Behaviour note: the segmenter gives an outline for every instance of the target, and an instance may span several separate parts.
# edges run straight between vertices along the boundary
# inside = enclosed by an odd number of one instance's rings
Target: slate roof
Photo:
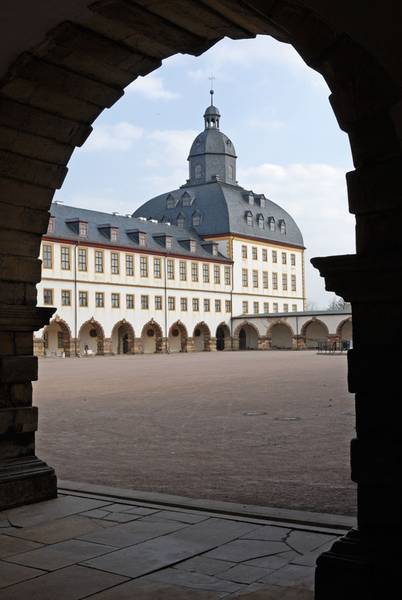
[[[303,236],[295,221],[283,208],[266,198],[264,208],[258,205],[259,195],[255,194],[255,205],[250,205],[247,199],[250,191],[236,185],[216,181],[198,185],[185,185],[178,189],[158,196],[148,201],[134,212],[132,216],[162,219],[165,218],[176,224],[178,214],[184,215],[187,222],[187,227],[191,227],[193,213],[197,210],[201,215],[201,224],[195,228],[199,236],[205,236],[231,233],[259,239],[266,241],[278,242],[304,248]],[[191,193],[195,197],[190,207],[183,206],[181,198],[186,191]],[[167,208],[166,200],[169,195],[176,197],[177,201],[175,208]],[[276,231],[270,231],[268,224],[269,217],[274,217],[277,225]],[[282,219],[285,223],[287,233],[281,233],[277,224]],[[264,219],[264,229],[260,229],[257,223],[257,215],[262,215]],[[248,225],[246,219],[246,211],[251,211],[253,225]]]
[[[236,157],[235,149],[233,144],[229,138],[217,128],[207,128],[196,137],[191,147],[188,159],[194,156],[199,156],[205,154],[225,154],[234,157]]]
[[[149,250],[155,252],[181,255],[192,258],[225,260],[229,263],[233,262],[220,253],[215,257],[201,245],[206,242],[193,230],[183,229],[164,223],[155,223],[128,216],[117,215],[69,206],[55,202],[51,206],[50,210],[51,216],[55,217],[54,226],[54,231],[48,234],[49,237],[57,238],[68,241],[80,241],[114,247],[120,246],[143,251]],[[119,228],[117,241],[111,241],[99,227],[108,225]],[[88,235],[84,238],[79,236],[78,230],[73,228],[72,222],[79,220],[88,223]],[[140,246],[132,234],[133,230],[147,233],[145,246]],[[182,244],[186,240],[193,240],[197,243],[196,252],[192,252]],[[172,239],[172,247],[168,249],[162,245],[161,240],[166,235],[170,235]]]

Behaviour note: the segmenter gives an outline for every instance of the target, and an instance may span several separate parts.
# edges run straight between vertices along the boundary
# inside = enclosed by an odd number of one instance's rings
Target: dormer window
[[[110,230],[110,237],[111,241],[117,241],[118,235],[118,228],[114,227],[111,227]]]
[[[282,219],[278,221],[278,223],[280,231],[281,234],[284,235],[286,234],[286,224],[284,220]]]
[[[166,236],[165,239],[165,246],[167,249],[171,249],[172,247],[172,237],[170,236]]]
[[[169,194],[166,200],[166,207],[169,208],[174,208],[176,205],[176,199],[170,194]]]
[[[269,229],[270,231],[274,231],[276,230],[276,226],[274,217],[269,217],[268,219],[268,223]]]
[[[246,211],[245,216],[246,221],[247,225],[252,226],[253,224],[253,217],[251,212],[250,211]]]
[[[79,224],[79,236],[83,238],[86,238],[88,235],[88,223],[84,221],[80,221]]]
[[[264,218],[262,214],[258,214],[257,217],[257,224],[260,229],[264,229]]]
[[[248,196],[248,202],[250,205],[254,205],[254,196],[251,192]]]
[[[199,212],[195,212],[192,216],[192,223],[193,227],[196,227],[201,225],[201,219],[202,221],[201,215]]]
[[[192,199],[190,195],[186,192],[185,192],[182,197],[182,203],[183,207],[186,207],[191,206],[192,202]]]
[[[190,240],[190,251],[194,253],[196,252],[196,241],[192,240]]]
[[[183,229],[185,225],[185,219],[184,215],[180,213],[177,218],[177,227],[181,229]],[[184,201],[183,202],[184,204]]]
[[[103,235],[111,241],[117,241],[118,237],[118,232],[119,228],[114,226],[111,226],[110,224],[107,224],[103,225],[99,225],[98,228]]]
[[[140,246],[145,246],[146,244],[146,234],[143,232],[139,232],[138,237],[138,242]]]
[[[48,224],[47,233],[53,233],[55,229],[55,218],[54,216],[50,216]]]
[[[265,208],[266,206],[266,199],[263,195],[261,196],[260,197],[260,206],[261,208]]]

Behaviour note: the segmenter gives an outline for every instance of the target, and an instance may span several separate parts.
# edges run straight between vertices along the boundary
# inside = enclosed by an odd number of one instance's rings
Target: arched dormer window
[[[246,211],[245,216],[246,221],[247,225],[252,226],[253,224],[253,216],[251,212],[252,211]]]
[[[166,207],[169,208],[174,208],[176,205],[176,201],[174,197],[170,194],[169,194],[166,200]]]
[[[192,218],[192,226],[195,227],[201,225],[202,218],[201,214],[197,211],[193,213]]]
[[[257,224],[260,229],[264,229],[264,218],[262,214],[261,213],[257,215]]]
[[[198,165],[195,165],[194,172],[195,179],[200,179],[202,176],[202,167],[200,164],[196,164]]]
[[[270,217],[268,218],[268,222],[269,230],[271,231],[275,231],[276,229],[276,225],[274,217]]]
[[[286,234],[286,224],[284,220],[282,219],[278,221],[279,229],[281,234]]]
[[[185,225],[185,219],[184,215],[180,213],[177,218],[177,227],[181,229],[183,229]]]
[[[186,192],[182,195],[182,203],[183,207],[186,207],[191,206],[192,202],[192,199],[190,195]]]

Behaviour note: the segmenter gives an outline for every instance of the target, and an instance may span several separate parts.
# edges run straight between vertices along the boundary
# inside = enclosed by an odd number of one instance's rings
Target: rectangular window
[[[224,269],[225,285],[231,285],[231,268],[226,266],[225,265]]]
[[[186,281],[187,279],[187,265],[186,261],[180,261],[179,266],[179,271],[180,281]]]
[[[268,302],[264,302],[264,313],[269,313],[269,304]]]
[[[244,314],[248,314],[248,301],[243,301],[242,304],[242,313]]]
[[[291,262],[291,266],[296,266],[296,256],[293,252],[290,256]]]
[[[288,278],[286,273],[282,274],[282,287],[283,291],[287,291],[288,287]]]
[[[120,270],[119,259],[119,253],[117,252],[111,252],[111,273],[114,274],[119,274]]]
[[[287,264],[287,256],[286,252],[282,252],[282,264],[285,265]]]
[[[215,301],[215,311],[217,312],[221,312],[221,300],[217,299]]]
[[[104,255],[103,251],[101,251],[97,250],[96,252],[95,250],[95,272],[99,273],[103,273],[104,271]]]
[[[87,249],[85,248],[78,248],[78,270],[81,271],[87,271]]]
[[[153,261],[153,266],[154,278],[160,279],[161,277],[161,259],[156,257],[155,257]]]
[[[174,269],[174,260],[172,259],[168,259],[167,262],[167,278],[170,280],[174,280],[175,276]]]
[[[273,263],[277,263],[277,251],[273,250],[272,253],[272,261]]]
[[[45,305],[53,305],[53,289],[44,289],[43,292],[43,301]]]
[[[244,287],[248,287],[248,270],[246,269],[242,269],[242,286]]]
[[[258,282],[258,270],[253,270],[253,286],[254,288],[258,288],[259,283]]]
[[[204,310],[205,312],[209,312],[210,310],[210,300],[208,299],[204,299],[203,304],[204,306]]]
[[[50,269],[54,268],[53,267],[53,250],[52,245],[48,244],[43,244],[42,253],[42,262],[43,268]]]
[[[88,307],[88,292],[86,291],[79,291],[79,306],[82,307]]]
[[[120,308],[120,294],[118,293],[111,293],[111,307],[114,308]]]
[[[258,248],[254,246],[252,248],[252,258],[253,260],[257,260],[258,258]]]
[[[61,269],[64,270],[70,270],[71,268],[71,256],[70,247],[65,246],[61,246]]]
[[[155,310],[162,310],[162,296],[158,295],[156,297],[155,295],[154,302],[155,306]]]
[[[181,311],[186,312],[188,309],[188,303],[187,298],[181,298],[180,301],[180,305]]]
[[[267,262],[268,258],[268,253],[266,248],[263,248],[262,251],[262,260],[265,262]]]
[[[210,272],[209,265],[207,264],[203,264],[202,268],[203,270],[203,282],[205,283],[209,283],[210,279]]]
[[[272,275],[272,286],[273,290],[278,290],[278,274],[275,272],[273,272]]]
[[[113,226],[110,230],[110,237],[111,241],[117,241],[118,235],[118,228],[114,228]]]
[[[126,276],[134,276],[134,255],[130,254],[126,254],[125,259],[126,272]]]
[[[98,308],[104,308],[104,293],[102,292],[96,292],[95,295],[95,306]]]
[[[199,280],[199,268],[198,263],[191,263],[191,270],[192,278],[192,282],[198,282]]]
[[[259,314],[259,302],[253,302],[253,310],[254,314]]]
[[[143,277],[148,277],[148,257],[144,256],[140,256],[140,276]]]
[[[291,275],[291,290],[294,292],[296,292],[297,287],[296,286],[296,275]]]
[[[146,234],[142,232],[139,232],[139,245],[141,246],[145,246],[146,244]]]
[[[297,312],[298,308],[297,309],[297,304],[293,304],[292,307],[292,312]]]
[[[247,259],[247,247],[246,245],[242,245],[242,257],[243,259]]]
[[[129,309],[134,309],[134,294],[126,294],[126,308]]]
[[[225,303],[225,309],[226,313],[230,313],[231,311],[231,302],[230,300],[226,300]]]
[[[174,311],[175,309],[175,297],[168,296],[168,310],[170,311]]]
[[[149,310],[149,296],[147,295],[141,295],[141,309],[147,310],[148,308]]]
[[[221,270],[219,265],[214,265],[214,284],[220,284],[221,280]]]
[[[81,221],[79,223],[79,236],[82,237],[87,237],[88,233],[88,223]]]
[[[283,306],[283,312],[287,312],[285,313],[289,312],[289,305],[286,303],[284,303]]]
[[[69,290],[62,290],[61,293],[61,302],[62,306],[71,306],[71,291]]]
[[[198,312],[199,310],[199,299],[197,298],[193,298],[192,301],[192,307],[194,312]]]
[[[276,313],[278,312],[278,303],[273,303],[273,312]]]
[[[262,275],[263,277],[263,288],[266,289],[268,288],[268,271],[263,271]]]

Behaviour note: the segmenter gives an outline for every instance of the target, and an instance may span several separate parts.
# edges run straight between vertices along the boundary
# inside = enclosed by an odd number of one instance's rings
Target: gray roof
[[[229,138],[217,128],[210,127],[204,130],[196,137],[192,144],[188,158],[205,154],[225,154],[231,156],[236,157],[235,149],[233,144]]]
[[[303,237],[293,218],[284,209],[265,197],[265,208],[259,205],[259,195],[254,195],[256,202],[252,205],[247,201],[251,192],[239,186],[216,181],[199,185],[186,185],[174,191],[160,195],[148,201],[134,212],[132,216],[162,219],[163,217],[176,224],[179,214],[184,215],[187,227],[191,227],[193,212],[201,213],[201,224],[195,228],[199,235],[205,236],[231,233],[263,240],[283,243],[300,247],[304,247]],[[268,221],[270,217],[275,219],[276,223],[281,220],[285,221],[286,233],[281,233],[278,226],[275,231],[271,231],[268,226]],[[183,206],[181,198],[186,191],[195,196],[191,206]],[[178,199],[175,208],[167,208],[166,199],[171,194]],[[252,225],[248,225],[246,219],[247,210],[252,214]],[[264,229],[260,228],[257,223],[258,214],[264,221]]]
[[[352,312],[350,308],[337,311],[331,310],[302,311],[286,312],[269,313],[249,314],[241,314],[233,317],[233,319],[237,319],[248,320],[258,318],[279,318],[292,316],[293,317],[308,317],[331,316],[352,316]],[[288,301],[291,302],[293,298],[288,298]],[[268,299],[272,300],[272,296]]]
[[[145,221],[129,216],[124,216],[74,207],[55,202],[51,205],[50,214],[55,217],[54,230],[49,236],[68,241],[77,241],[116,247],[120,246],[143,251],[147,250],[164,254],[175,254],[202,259],[211,259],[226,260],[229,264],[231,260],[220,253],[216,257],[201,245],[206,243],[194,230],[182,229],[165,223]],[[73,226],[74,221],[83,221],[88,223],[88,235],[84,238],[80,237],[77,228]],[[117,241],[111,241],[104,228],[108,226],[119,229]],[[147,234],[145,246],[140,246],[133,232],[143,232]],[[169,250],[161,244],[164,236],[172,236],[172,246]],[[197,243],[196,252],[192,252],[183,242],[188,240],[193,240]]]

